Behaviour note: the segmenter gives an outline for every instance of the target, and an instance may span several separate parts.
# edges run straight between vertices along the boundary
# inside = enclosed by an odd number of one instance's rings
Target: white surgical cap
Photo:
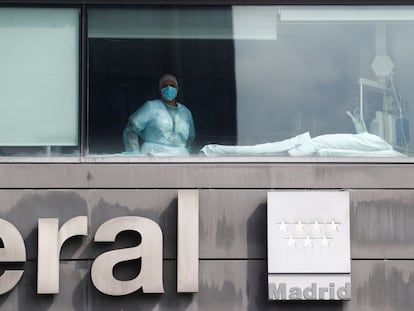
[[[169,80],[174,81],[177,86],[177,90],[179,86],[178,87],[178,82],[175,76],[170,74],[166,74],[162,76],[159,81],[159,89],[161,89],[161,87],[164,82],[164,81]]]

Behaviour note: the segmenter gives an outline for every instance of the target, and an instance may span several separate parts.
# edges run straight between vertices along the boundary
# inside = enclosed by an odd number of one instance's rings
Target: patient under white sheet
[[[323,135],[311,138],[308,132],[282,141],[248,146],[231,146],[212,144],[207,145],[202,148],[200,153],[208,156],[300,156],[337,156],[342,157],[352,156],[359,157],[404,157],[405,155],[394,150],[385,140],[378,136],[367,133],[353,134],[331,134]]]
[[[311,140],[311,135],[307,132],[291,138],[281,141],[261,144],[246,146],[223,145],[213,144],[209,144],[204,146],[200,151],[200,153],[209,156],[234,156],[241,155],[246,156],[251,155],[255,156],[259,155],[264,156],[271,156],[275,155],[282,156],[288,156],[288,151],[306,142]]]

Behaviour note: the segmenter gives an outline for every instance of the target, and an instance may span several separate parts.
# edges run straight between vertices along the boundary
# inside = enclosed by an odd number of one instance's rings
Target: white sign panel
[[[350,299],[350,242],[349,215],[349,192],[295,192],[268,192],[267,224],[268,232],[268,263],[269,285],[269,299],[321,299],[325,300],[338,299]],[[312,294],[302,295],[305,289]],[[289,292],[294,287],[293,293]],[[326,290],[329,294],[324,294]]]

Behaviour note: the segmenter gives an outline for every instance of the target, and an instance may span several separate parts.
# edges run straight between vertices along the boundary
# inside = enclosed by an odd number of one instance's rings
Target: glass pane
[[[7,155],[51,154],[72,153],[78,153],[78,91],[79,13],[76,9],[10,8],[0,8],[0,112],[0,154]]]
[[[207,156],[380,156],[393,157],[411,155],[413,149],[411,120],[413,119],[414,90],[409,86],[414,76],[413,60],[414,46],[409,39],[414,29],[414,8],[410,6],[385,7],[381,6],[304,6],[222,6],[218,7],[144,7],[140,9],[98,9],[89,11],[90,102],[89,149],[91,154],[146,155],[186,155],[185,152],[170,153],[147,143],[174,146],[167,138],[180,133],[180,142],[192,155]],[[176,129],[168,102],[160,93],[159,78],[166,73],[174,73],[178,80],[178,94],[176,99],[191,111],[195,126],[195,139],[190,149],[188,143],[192,139]],[[131,149],[122,140],[126,127],[137,143]],[[149,105],[156,111],[146,111],[145,123],[142,118]],[[159,104],[147,104],[150,99]]]

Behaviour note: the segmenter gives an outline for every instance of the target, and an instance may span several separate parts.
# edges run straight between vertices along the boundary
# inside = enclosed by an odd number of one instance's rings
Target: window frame
[[[71,8],[77,8],[79,12],[79,66],[78,70],[79,74],[78,81],[79,85],[78,104],[79,113],[78,117],[79,155],[75,156],[41,157],[32,156],[24,157],[16,156],[0,157],[0,163],[104,163],[108,162],[112,163],[195,163],[279,163],[359,163],[363,164],[372,163],[383,163],[387,164],[398,163],[414,163],[414,157],[399,158],[389,157],[378,158],[368,157],[364,158],[356,157],[291,157],[269,156],[232,156],[208,158],[208,157],[192,155],[188,157],[135,157],[107,155],[103,156],[97,155],[88,155],[89,99],[89,73],[88,50],[88,10],[96,8],[137,8],[148,5],[153,6],[163,5],[168,6],[177,6],[198,5],[202,6],[257,5],[376,5],[414,5],[414,0],[319,0],[295,0],[291,1],[283,0],[187,0],[78,0],[0,0],[0,8],[8,7]]]

